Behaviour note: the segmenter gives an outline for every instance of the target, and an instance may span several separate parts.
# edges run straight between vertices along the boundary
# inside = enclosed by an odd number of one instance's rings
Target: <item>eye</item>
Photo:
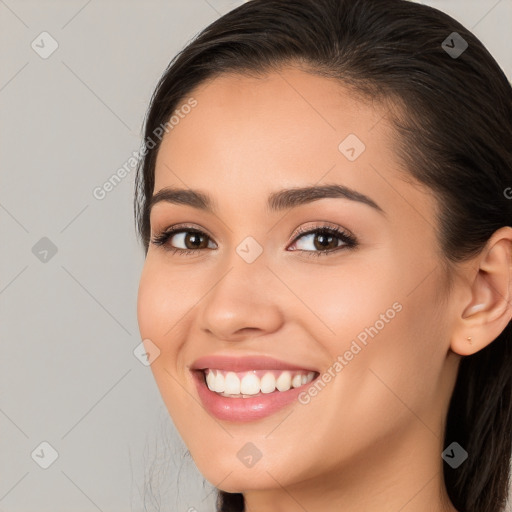
[[[181,225],[172,227],[153,237],[151,241],[154,245],[163,246],[173,253],[177,253],[185,255],[190,255],[198,252],[210,245],[207,241],[211,241],[209,236],[202,231],[191,227]],[[175,247],[174,244],[182,245],[182,247]]]
[[[298,250],[304,253],[308,253],[307,256],[317,256],[330,254],[346,248],[353,248],[357,246],[357,239],[351,234],[335,226],[322,225],[311,229],[299,228],[299,229],[292,245],[292,251]],[[156,235],[151,239],[151,243],[157,246],[164,246],[166,250],[183,255],[190,255],[195,254],[206,248],[215,249],[216,246],[208,235],[199,229],[182,225],[174,226]],[[176,248],[175,244],[183,246]],[[298,246],[293,249],[293,245]]]
[[[325,225],[310,229],[299,228],[298,235],[294,240],[294,244],[297,248],[291,250],[299,250],[308,253],[307,256],[314,256],[327,255],[345,248],[353,248],[357,246],[357,240],[353,235],[337,227]]]

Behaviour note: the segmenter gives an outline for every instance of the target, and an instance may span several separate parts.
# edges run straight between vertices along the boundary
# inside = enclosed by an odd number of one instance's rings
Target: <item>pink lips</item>
[[[239,357],[216,355],[204,356],[196,360],[190,367],[191,370],[199,370],[209,368],[236,372],[238,371],[261,370],[267,369],[276,370],[296,370],[317,371],[314,369],[290,364],[286,362],[265,356],[249,356]]]
[[[271,393],[257,395],[247,398],[236,398],[225,397],[209,389],[206,384],[203,369],[209,368],[237,372],[253,370],[298,370],[315,371],[318,377],[318,370],[296,365],[265,356],[255,356],[235,357],[219,355],[217,356],[205,356],[198,359],[190,366],[199,396],[206,410],[212,415],[221,420],[236,422],[245,422],[252,421],[266,417],[278,411],[296,401],[298,396],[311,382],[302,386],[281,392],[277,391]]]

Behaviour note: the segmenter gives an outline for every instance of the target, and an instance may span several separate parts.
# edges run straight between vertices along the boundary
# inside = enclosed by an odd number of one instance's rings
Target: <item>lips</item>
[[[193,362],[189,369],[194,370],[216,369],[228,371],[239,372],[254,370],[294,370],[298,371],[302,370],[307,372],[312,371],[318,371],[314,368],[306,366],[301,366],[266,356],[247,356],[239,357],[220,355],[213,355],[211,356],[203,356]]]
[[[251,356],[237,357],[222,355],[213,355],[199,358],[190,366],[199,396],[206,410],[212,415],[221,420],[236,422],[243,422],[256,420],[272,414],[296,401],[299,394],[313,380],[319,376],[319,372],[311,368],[264,356]],[[261,391],[254,387],[261,376],[265,379],[274,381],[274,389],[261,387]],[[216,376],[217,380],[228,382],[225,388],[213,385],[212,376]],[[244,387],[244,379],[238,380],[241,375],[250,376],[248,386]],[[301,376],[301,381],[296,377],[294,385],[288,382],[294,376]],[[229,384],[229,380],[235,383],[233,387]]]

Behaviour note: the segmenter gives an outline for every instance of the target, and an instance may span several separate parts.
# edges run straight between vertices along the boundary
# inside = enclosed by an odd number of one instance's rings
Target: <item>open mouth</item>
[[[305,367],[300,364],[263,355],[228,355],[219,353],[214,355],[203,356],[194,361],[189,368],[193,377],[200,401],[207,412],[218,419],[233,422],[247,422],[261,419],[274,414],[283,409],[299,403],[299,395],[319,377],[320,373],[314,369]]]
[[[315,379],[320,374],[318,372],[305,370],[276,370],[272,369],[264,370],[252,370],[240,372],[229,371],[218,369],[206,368],[201,371],[205,383],[209,390],[223,397],[236,398],[248,398],[284,392],[307,385]]]

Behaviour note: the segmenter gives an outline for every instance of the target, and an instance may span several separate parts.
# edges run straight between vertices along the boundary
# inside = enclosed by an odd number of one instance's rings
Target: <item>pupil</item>
[[[187,238],[187,242],[188,242],[192,239],[194,240],[191,242],[192,248],[196,248],[200,246],[201,245],[201,241],[200,239],[201,235],[197,233],[189,233],[188,237]]]
[[[332,235],[320,234],[319,236],[318,234],[319,245],[323,248],[328,247],[328,245],[332,242],[333,238],[333,236]]]

